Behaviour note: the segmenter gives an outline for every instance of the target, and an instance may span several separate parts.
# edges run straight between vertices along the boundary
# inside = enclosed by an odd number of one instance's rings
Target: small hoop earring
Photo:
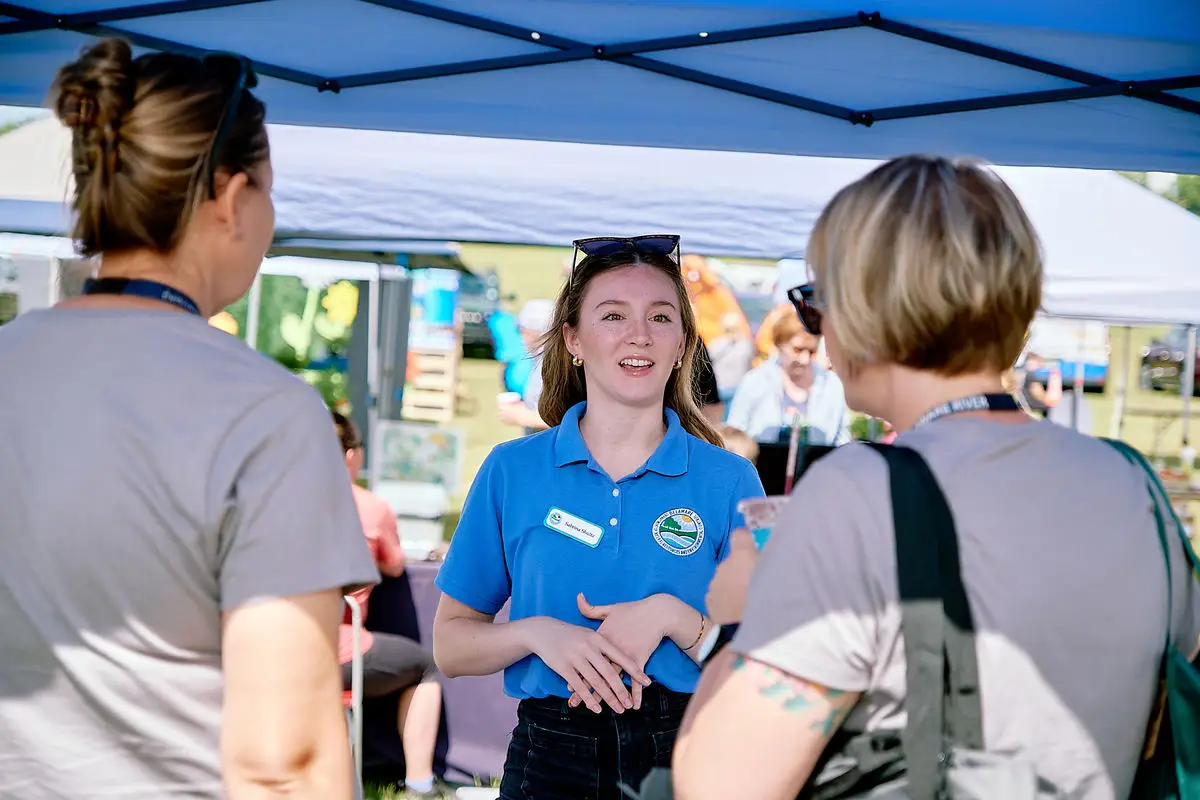
[[[674,363],[673,367],[676,371],[677,370],[681,369],[683,362],[681,358]]]
[[[572,364],[577,367],[583,366],[583,359],[578,356],[572,356]]]

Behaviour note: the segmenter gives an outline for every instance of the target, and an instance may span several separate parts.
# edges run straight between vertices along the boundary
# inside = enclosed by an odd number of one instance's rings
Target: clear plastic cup
[[[738,511],[743,515],[759,549],[764,547],[772,531],[781,510],[791,497],[785,495],[748,498],[739,502],[737,506]]]

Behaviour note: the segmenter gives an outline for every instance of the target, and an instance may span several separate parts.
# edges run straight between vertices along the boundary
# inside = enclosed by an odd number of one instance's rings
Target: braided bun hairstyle
[[[227,70],[211,69],[202,59],[174,53],[149,53],[134,58],[128,42],[110,37],[86,49],[79,59],[60,68],[51,92],[51,104],[61,122],[72,130],[72,166],[75,182],[73,202],[76,218],[73,234],[84,256],[146,247],[163,254],[171,252],[179,242],[195,210],[207,196],[210,152],[224,115],[235,115],[228,139],[221,145],[217,169],[229,175],[245,173],[253,184],[255,168],[268,158],[264,105],[248,91],[243,91],[237,109],[228,108],[235,82]]]

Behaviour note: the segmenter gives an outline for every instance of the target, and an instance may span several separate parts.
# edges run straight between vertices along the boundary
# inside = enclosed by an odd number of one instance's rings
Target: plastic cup
[[[522,397],[519,393],[513,392],[504,392],[497,395],[497,404],[500,406],[508,405],[522,402]]]
[[[764,547],[772,531],[781,510],[791,497],[785,495],[748,498],[739,502],[737,506],[738,511],[743,515],[759,549]]]

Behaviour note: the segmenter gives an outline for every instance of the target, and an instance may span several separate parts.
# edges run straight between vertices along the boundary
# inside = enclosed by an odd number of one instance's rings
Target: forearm
[[[1044,403],[1052,406],[1060,402],[1063,396],[1063,385],[1061,373],[1056,371],[1051,374],[1046,387]]]
[[[222,666],[224,685],[220,738],[220,759],[228,800],[256,800],[279,797],[350,800],[352,784],[348,729],[342,699],[342,671],[337,658],[337,630],[344,610],[341,589],[327,590],[244,605],[224,612],[222,622]]]
[[[698,662],[703,637],[712,627],[712,622],[707,616],[673,595],[661,594],[656,596],[663,607],[663,614],[665,634],[687,655]]]
[[[530,629],[537,624],[536,618],[501,623],[459,617],[443,620],[436,626],[433,639],[435,660],[440,671],[448,677],[491,675],[533,653],[530,641]]]
[[[378,539],[380,547],[377,562],[377,567],[382,574],[389,577],[399,577],[404,571],[406,559],[399,537],[398,523],[396,518],[389,509],[379,528]]]
[[[227,800],[276,800],[281,797],[296,800],[348,800],[352,797],[353,777],[346,720],[341,713],[333,713],[325,723],[309,723],[321,726],[322,730],[315,734],[313,746],[303,751],[297,751],[285,760],[277,762],[256,746],[224,748],[223,773]]]
[[[543,430],[549,427],[541,418],[537,410],[520,404],[514,404],[501,410],[502,421],[508,424],[536,430]]]
[[[521,411],[518,416],[518,421],[524,427],[537,430],[544,430],[549,427],[543,420],[537,410],[522,406]]]
[[[397,550],[386,558],[378,563],[377,567],[384,576],[395,578],[403,574],[405,570],[406,558],[402,549],[397,548]]]

